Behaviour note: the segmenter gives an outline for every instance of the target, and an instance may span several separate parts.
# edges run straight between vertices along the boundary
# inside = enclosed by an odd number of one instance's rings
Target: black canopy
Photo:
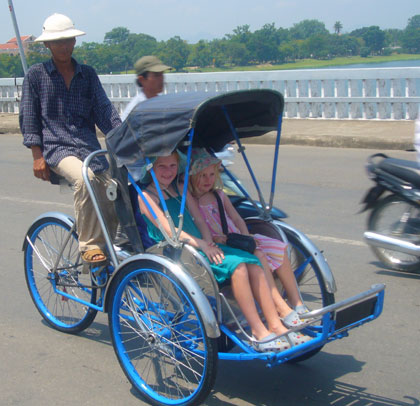
[[[118,166],[130,164],[148,157],[169,155],[185,137],[190,129],[194,128],[195,133],[193,142],[193,146],[211,148],[216,152],[221,150],[226,144],[234,139],[223,110],[224,107],[240,138],[259,136],[277,129],[279,117],[282,113],[284,104],[283,96],[278,92],[267,89],[257,89],[224,93],[204,92],[176,93],[152,98],[138,104],[132,111],[122,125],[108,133],[106,140],[108,149],[115,159]]]

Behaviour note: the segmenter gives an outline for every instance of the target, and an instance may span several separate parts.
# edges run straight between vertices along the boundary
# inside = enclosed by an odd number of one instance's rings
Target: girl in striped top
[[[220,196],[224,208],[229,233],[249,234],[246,224],[222,190],[223,185],[219,174],[221,160],[211,155],[204,148],[198,148],[193,150],[192,156],[193,162],[191,166],[189,186],[190,191],[197,201],[199,209],[209,228],[214,242],[221,244],[226,244],[226,235],[223,234],[219,210],[214,191]],[[257,247],[254,253],[261,261],[270,284],[277,310],[283,322],[287,327],[303,323],[298,315],[309,311],[303,303],[287,253],[287,244],[279,240],[259,234],[253,234]],[[271,272],[276,272],[287,294],[289,306],[284,300],[277,289]]]

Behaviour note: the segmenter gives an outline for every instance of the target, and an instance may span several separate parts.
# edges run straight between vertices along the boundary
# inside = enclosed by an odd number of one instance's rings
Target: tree
[[[341,29],[342,31],[343,26],[340,21],[336,21],[334,25],[334,32],[338,35],[342,34],[341,33]]]
[[[386,29],[384,30],[385,34],[385,41],[389,46],[393,47],[397,47],[402,45],[402,38],[404,31],[399,29]]]
[[[250,26],[248,25],[237,26],[233,31],[233,34],[228,34],[226,35],[226,39],[234,41],[237,41],[246,45],[248,44],[252,34],[250,30]]]
[[[128,38],[125,42],[121,44],[123,51],[128,54],[134,64],[136,60],[143,56],[148,55],[152,55],[156,52],[158,45],[158,41],[152,36],[145,34],[134,34],[130,33]]]
[[[0,54],[0,77],[22,77],[24,73],[23,69],[19,55]]]
[[[116,27],[111,30],[111,31],[106,33],[104,38],[104,42],[107,44],[118,44],[122,43],[128,39],[130,33],[128,29],[124,27]]]
[[[161,47],[159,51],[159,55],[163,62],[173,67],[178,70],[186,66],[188,57],[190,52],[190,49],[187,43],[178,36],[170,38],[166,43],[161,44]]]
[[[404,30],[404,31],[401,42],[402,42],[403,47],[407,52],[414,53],[420,53],[420,28],[414,28],[408,29],[408,28]]]
[[[187,61],[188,66],[197,66],[202,67],[211,66],[213,58],[211,52],[210,46],[208,42],[204,40],[200,40],[197,44],[193,45]]]
[[[216,67],[221,67],[228,63],[230,61],[229,60],[226,53],[226,43],[229,41],[225,39],[215,39],[210,42],[210,44],[211,54],[213,59],[212,60],[212,65]]]
[[[328,42],[329,53],[331,57],[342,56],[347,56],[358,55],[360,51],[360,46],[359,41],[355,38],[345,34],[340,36],[336,35],[330,35]]]
[[[376,53],[380,53],[385,45],[385,32],[381,30],[378,26],[370,26],[364,33],[362,36],[363,40],[364,40],[366,45],[371,51],[372,52]]]
[[[254,32],[249,42],[249,50],[251,54],[255,57],[257,61],[262,63],[267,62],[272,62],[277,61],[279,56],[278,51],[278,45],[279,45],[277,29],[275,28],[274,23],[270,24],[265,24],[261,29]]]
[[[240,66],[248,65],[251,57],[249,52],[245,45],[245,44],[234,41],[226,41],[223,48],[227,59],[229,59],[231,64],[235,65]]]
[[[408,20],[407,29],[415,29],[420,28],[420,14],[412,17]]]
[[[290,34],[292,39],[306,39],[314,35],[319,34],[329,34],[328,30],[326,29],[325,24],[317,20],[303,20],[303,21],[293,25],[290,29]]]
[[[329,35],[319,34],[312,36],[305,41],[305,46],[310,57],[318,59],[324,59],[328,57],[329,53]]]

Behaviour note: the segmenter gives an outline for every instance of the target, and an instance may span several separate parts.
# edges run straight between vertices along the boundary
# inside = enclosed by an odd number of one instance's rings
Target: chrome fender
[[[184,271],[180,265],[165,257],[158,255],[144,253],[135,255],[126,259],[120,263],[113,273],[109,282],[106,288],[105,297],[105,308],[108,309],[109,292],[113,284],[113,280],[122,269],[129,264],[136,261],[143,262],[143,261],[154,262],[162,266],[175,276],[178,279],[189,294],[192,300],[199,310],[203,321],[207,336],[211,338],[216,338],[220,336],[220,331],[215,314],[202,290],[193,278]]]
[[[26,246],[27,242],[26,236],[31,235],[38,222],[46,218],[55,218],[59,220],[60,220],[66,224],[71,228],[73,225],[75,221],[73,217],[69,215],[59,212],[47,212],[42,214],[36,218],[28,229],[27,233],[26,233],[22,248],[22,250],[24,250]]]
[[[321,272],[323,280],[324,280],[327,292],[331,293],[335,293],[337,289],[334,277],[330,268],[324,256],[310,239],[304,234],[288,224],[278,220],[273,220],[273,224],[280,228],[282,230],[286,230],[290,233],[294,235],[308,251],[318,266]]]

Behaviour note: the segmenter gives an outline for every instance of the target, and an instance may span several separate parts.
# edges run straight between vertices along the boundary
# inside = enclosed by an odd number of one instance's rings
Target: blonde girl
[[[223,204],[229,232],[250,235],[246,224],[222,190],[223,185],[220,178],[220,160],[210,154],[203,148],[193,150],[190,174],[189,189],[196,200],[200,211],[212,235],[213,241],[222,244],[226,243],[226,235],[223,234],[218,205],[214,192],[218,194]],[[254,253],[259,259],[263,266],[272,292],[272,296],[279,314],[284,324],[288,327],[299,325],[303,323],[298,315],[308,311],[301,298],[287,253],[287,245],[281,241],[259,234],[254,234],[254,238],[258,247]],[[289,303],[292,308],[286,303],[280,294],[271,274],[274,270],[277,274],[287,294]]]

